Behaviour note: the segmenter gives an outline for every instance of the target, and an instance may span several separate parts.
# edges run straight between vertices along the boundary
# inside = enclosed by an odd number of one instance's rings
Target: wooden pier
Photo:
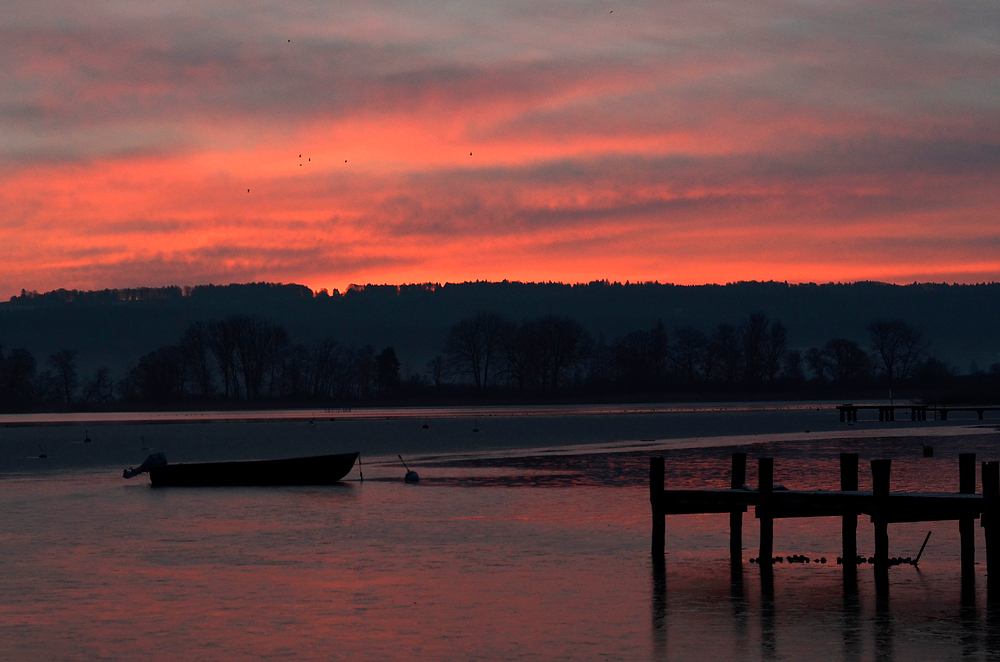
[[[893,492],[890,488],[891,459],[875,459],[871,461],[873,491],[858,491],[858,454],[842,453],[840,457],[840,491],[774,489],[774,458],[758,458],[758,489],[745,487],[746,453],[734,453],[732,457],[732,479],[730,489],[678,490],[664,489],[664,457],[652,457],[650,464],[650,497],[653,519],[652,553],[656,559],[665,555],[666,514],[730,513],[730,552],[733,563],[742,563],[742,514],[752,505],[760,525],[759,565],[763,573],[772,573],[773,547],[773,520],[782,518],[838,516],[842,518],[842,557],[846,572],[855,568],[857,556],[857,524],[859,515],[868,515],[874,525],[874,564],[877,576],[885,577],[890,564],[888,526],[892,523],[957,520],[961,543],[961,569],[963,584],[974,580],[975,553],[974,520],[981,519],[986,541],[987,590],[992,597],[1000,597],[1000,462],[981,462],[983,495],[975,493],[975,453],[962,454],[959,458],[959,491],[955,493],[923,493]]]
[[[878,421],[896,421],[896,410],[904,412],[909,411],[911,421],[927,421],[929,412],[931,416],[930,420],[936,420],[947,421],[950,412],[976,412],[978,420],[983,420],[985,412],[1000,411],[1000,406],[995,405],[987,406],[950,406],[907,404],[902,405],[868,404],[844,404],[837,406],[841,422],[858,422],[858,410],[878,410]]]

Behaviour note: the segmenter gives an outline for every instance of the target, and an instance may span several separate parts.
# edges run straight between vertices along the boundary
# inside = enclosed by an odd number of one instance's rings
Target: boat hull
[[[153,487],[179,486],[186,487],[309,485],[328,485],[340,481],[351,471],[358,457],[358,453],[343,454],[272,460],[258,460],[164,465],[149,467],[149,474]]]

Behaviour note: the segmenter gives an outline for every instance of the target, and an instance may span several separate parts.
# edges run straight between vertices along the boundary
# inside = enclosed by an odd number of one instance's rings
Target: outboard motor
[[[149,471],[150,467],[159,466],[165,466],[168,464],[166,456],[163,452],[159,452],[149,455],[147,458],[138,468],[129,467],[123,471],[123,477],[127,479],[131,478],[145,472]]]

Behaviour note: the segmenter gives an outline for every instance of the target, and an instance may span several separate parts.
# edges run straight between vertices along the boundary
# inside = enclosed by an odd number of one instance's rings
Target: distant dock
[[[896,421],[896,410],[909,411],[911,421],[928,421],[928,413],[932,414],[930,420],[936,420],[947,421],[950,412],[976,412],[978,420],[984,420],[984,412],[1000,411],[1000,405],[978,406],[951,406],[907,404],[901,405],[869,404],[843,404],[836,407],[839,411],[841,422],[858,422],[858,410],[878,410],[878,421]]]

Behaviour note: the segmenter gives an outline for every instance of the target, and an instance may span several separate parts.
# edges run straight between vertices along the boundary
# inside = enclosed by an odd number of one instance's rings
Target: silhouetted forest
[[[0,351],[0,408],[6,411],[62,408],[295,406],[370,403],[485,402],[859,398],[897,396],[936,402],[1000,402],[1000,361],[962,371],[940,355],[939,343],[916,322],[926,315],[886,316],[908,299],[926,305],[936,298],[969,300],[977,305],[1000,294],[998,286],[890,286],[874,283],[823,286],[758,283],[682,288],[670,285],[469,283],[458,285],[365,286],[331,294],[295,285],[266,284],[22,293],[0,309],[0,341],[10,336],[11,321],[21,320],[36,337],[66,340],[40,355],[26,344]],[[814,312],[851,303],[852,316],[828,323],[821,340],[805,347],[791,339],[809,337],[773,312],[788,309],[789,301],[810,303]],[[95,339],[115,342],[117,364],[93,363]],[[964,320],[997,314],[974,311],[951,321],[952,332],[975,336],[978,326]],[[762,307],[738,316],[724,315],[705,324],[702,311],[744,307],[753,302]],[[995,333],[991,330],[985,352],[996,352]],[[92,348],[90,365],[81,360],[81,347]],[[168,332],[171,337],[150,348],[147,336],[162,338]],[[793,317],[797,324],[811,315],[800,308]],[[567,299],[580,310],[578,315],[567,314]],[[460,317],[441,312],[452,308],[466,312]],[[629,319],[649,322],[625,328]],[[405,345],[407,361],[397,352]]]

